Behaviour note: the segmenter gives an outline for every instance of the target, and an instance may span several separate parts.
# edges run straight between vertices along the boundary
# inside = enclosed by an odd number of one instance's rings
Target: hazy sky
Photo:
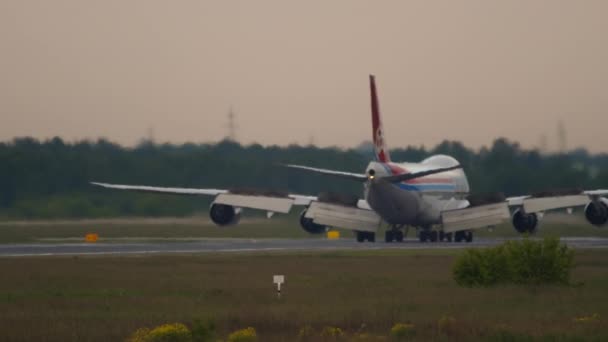
[[[157,142],[217,141],[227,134],[227,112],[232,105],[236,113],[238,140],[244,143],[281,144],[314,142],[319,145],[353,146],[372,136],[369,110],[368,73],[376,73],[387,142],[392,147],[412,145],[433,146],[444,139],[459,140],[474,148],[490,144],[497,136],[505,136],[527,147],[537,146],[545,133],[551,150],[556,148],[557,121],[562,119],[567,130],[569,147],[584,146],[596,152],[608,150],[608,0],[403,1],[307,0],[180,1],[74,0],[0,0],[0,141],[26,135],[44,138],[57,135],[69,140],[104,137],[132,146],[153,128]]]

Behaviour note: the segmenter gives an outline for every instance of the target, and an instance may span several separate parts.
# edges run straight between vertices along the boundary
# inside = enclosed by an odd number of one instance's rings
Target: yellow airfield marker
[[[85,235],[85,242],[92,243],[98,242],[97,241],[99,237],[97,233],[89,233]]]
[[[340,232],[338,231],[334,231],[332,230],[327,232],[327,238],[330,239],[339,239],[340,237]]]

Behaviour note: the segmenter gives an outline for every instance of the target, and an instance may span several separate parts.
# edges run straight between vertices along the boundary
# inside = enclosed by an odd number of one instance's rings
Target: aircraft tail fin
[[[386,145],[382,124],[380,116],[380,111],[376,85],[374,75],[370,75],[370,85],[371,105],[372,119],[373,137],[373,141],[375,149],[375,153],[376,159],[380,162],[386,163],[391,161],[388,149]]]

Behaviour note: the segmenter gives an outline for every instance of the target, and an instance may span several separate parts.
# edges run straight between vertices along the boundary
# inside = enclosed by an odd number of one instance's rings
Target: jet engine
[[[307,232],[311,234],[319,234],[324,233],[327,229],[327,227],[313,222],[313,219],[309,218],[306,218],[305,216],[307,209],[304,209],[300,215],[300,224],[303,229]]]
[[[240,220],[241,215],[240,210],[232,206],[223,204],[213,203],[211,207],[209,212],[211,220],[216,224],[220,226],[224,226],[233,225],[237,224]]]
[[[520,233],[529,233],[531,234],[535,232],[538,226],[538,218],[535,213],[527,214],[520,209],[514,211],[512,218],[512,223],[516,231]]]
[[[590,224],[597,226],[601,226],[605,225],[608,221],[608,200],[603,198],[601,199],[587,204],[584,210],[585,217]]]

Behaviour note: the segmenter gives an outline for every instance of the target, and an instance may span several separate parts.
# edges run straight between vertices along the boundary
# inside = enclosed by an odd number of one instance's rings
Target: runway
[[[505,238],[483,238],[471,243],[421,243],[417,240],[409,239],[401,243],[392,243],[388,244],[383,242],[369,243],[358,243],[352,239],[339,239],[335,240],[317,239],[244,239],[223,238],[219,239],[199,239],[191,241],[137,242],[91,243],[48,243],[26,244],[10,244],[0,245],[0,257],[47,256],[74,255],[124,255],[218,253],[287,251],[317,251],[352,250],[407,249],[456,249],[493,246],[509,240]],[[608,238],[569,237],[560,239],[569,246],[576,249],[599,248],[608,248]]]

